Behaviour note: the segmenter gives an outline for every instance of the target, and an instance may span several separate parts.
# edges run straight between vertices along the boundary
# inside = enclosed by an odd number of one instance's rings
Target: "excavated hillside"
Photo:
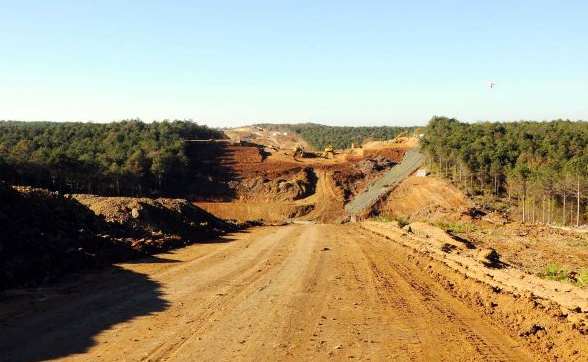
[[[186,154],[190,160],[195,188],[189,193],[198,206],[221,218],[243,221],[258,221],[268,223],[281,223],[295,220],[325,222],[342,222],[348,217],[344,209],[345,204],[368,185],[400,162],[408,149],[404,141],[380,145],[367,150],[355,149],[335,152],[332,158],[327,158],[318,152],[306,152],[304,156],[294,158],[291,150],[269,141],[263,141],[258,134],[241,131],[238,140],[201,142],[189,142],[186,146]]]
[[[410,176],[403,181],[383,199],[381,200],[376,209],[377,214],[414,221],[443,221],[447,222],[466,221],[471,221],[471,215],[474,204],[464,193],[453,186],[446,180],[435,177],[424,177]]]

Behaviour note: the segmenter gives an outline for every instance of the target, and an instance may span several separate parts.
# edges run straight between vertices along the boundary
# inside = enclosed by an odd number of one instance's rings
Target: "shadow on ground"
[[[66,357],[86,351],[96,344],[95,337],[100,333],[118,324],[140,317],[148,316],[166,309],[169,304],[163,297],[160,285],[145,275],[115,266],[103,271],[82,277],[82,280],[70,285],[64,284],[46,289],[38,289],[15,296],[5,293],[0,302],[0,354],[2,361],[39,361]],[[142,261],[153,263],[172,263],[176,261],[152,257]]]

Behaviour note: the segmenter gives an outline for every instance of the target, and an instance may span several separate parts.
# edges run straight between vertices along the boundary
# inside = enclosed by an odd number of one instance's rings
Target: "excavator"
[[[298,145],[294,147],[293,154],[293,156],[294,160],[298,156],[301,158],[305,157],[304,156],[304,149],[302,146]]]
[[[334,150],[332,145],[328,145],[324,150],[323,157],[329,159],[335,158],[334,157]]]

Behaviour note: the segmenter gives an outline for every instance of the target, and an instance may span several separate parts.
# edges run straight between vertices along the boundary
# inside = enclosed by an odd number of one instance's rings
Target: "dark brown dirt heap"
[[[388,169],[395,165],[395,163],[384,157],[379,156],[372,159],[366,159],[362,160],[355,164],[355,168],[363,174],[366,175]]]
[[[81,202],[74,197],[61,195],[41,189],[25,188],[15,189],[0,181],[0,290],[20,286],[33,285],[73,272],[139,257],[146,254],[213,237],[235,228],[234,224],[229,224],[184,201],[178,200],[155,201],[151,204],[145,201],[137,201],[138,218],[132,218],[132,209],[119,208],[105,217],[95,213],[87,207],[86,198]],[[101,200],[118,198],[87,197]]]
[[[306,167],[302,169],[295,168],[289,172],[276,175],[259,175],[238,181],[232,181],[229,184],[241,200],[252,200],[250,199],[269,201],[289,201],[298,200],[309,196],[315,192],[317,177],[312,168]]]
[[[111,197],[103,197],[92,195],[74,195],[72,197],[112,225],[124,230],[123,240],[130,242],[134,249],[150,253],[203,241],[236,229],[236,225],[224,221],[215,217],[198,207],[193,205],[185,200],[162,198],[157,199],[143,198]]]

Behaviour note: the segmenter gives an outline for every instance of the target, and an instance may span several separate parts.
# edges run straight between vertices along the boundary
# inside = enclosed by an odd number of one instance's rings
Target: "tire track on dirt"
[[[286,328],[284,315],[294,307],[292,299],[296,294],[304,291],[303,281],[313,252],[316,239],[314,228],[306,226],[297,228],[301,232],[292,238],[281,238],[279,243],[287,246],[286,250],[281,250],[280,258],[267,273],[247,281],[237,295],[230,299],[222,306],[223,314],[218,320],[208,320],[201,325],[199,330],[203,332],[201,340],[191,340],[191,345],[183,344],[169,354],[166,358],[181,360],[192,360],[196,358],[201,361],[229,360],[242,358],[257,353],[263,355],[266,360],[275,352],[275,345],[280,339],[276,337],[276,332]],[[215,347],[210,349],[212,343]]]
[[[270,274],[274,272],[275,268],[284,263],[287,255],[291,254],[291,245],[277,242],[294,232],[294,228],[289,228],[287,233],[282,232],[267,236],[272,239],[269,247],[265,248],[250,261],[244,257],[242,266],[225,275],[219,273],[213,280],[207,280],[207,284],[221,283],[214,288],[207,288],[207,294],[214,296],[202,307],[202,312],[198,313],[184,323],[191,326],[189,332],[181,331],[143,357],[141,361],[163,361],[171,359],[179,352],[186,343],[192,342],[205,327],[215,320],[215,316],[228,309],[231,304],[243,297],[252,284]],[[222,266],[218,266],[212,269],[222,270]],[[268,262],[271,257],[276,257],[277,254],[278,258]],[[258,239],[257,244],[263,241]]]
[[[397,289],[390,294],[397,296],[410,296],[419,298],[409,301],[405,298],[393,297],[400,308],[412,317],[416,317],[416,325],[424,326],[419,315],[425,315],[441,317],[446,321],[447,327],[455,331],[472,346],[479,358],[486,361],[517,361],[534,360],[521,350],[521,346],[494,327],[488,325],[470,310],[452,297],[433,281],[428,281],[426,276],[406,258],[406,253],[397,245],[377,235],[371,237],[359,236],[364,243],[364,249],[376,264],[378,259],[372,256],[378,254],[380,259],[385,257],[385,261],[380,261],[380,266],[384,265],[385,272],[375,271],[379,279],[384,279],[382,283],[387,288],[392,283],[387,280],[393,280]],[[415,310],[420,312],[415,314]],[[419,335],[423,334],[419,330]]]

